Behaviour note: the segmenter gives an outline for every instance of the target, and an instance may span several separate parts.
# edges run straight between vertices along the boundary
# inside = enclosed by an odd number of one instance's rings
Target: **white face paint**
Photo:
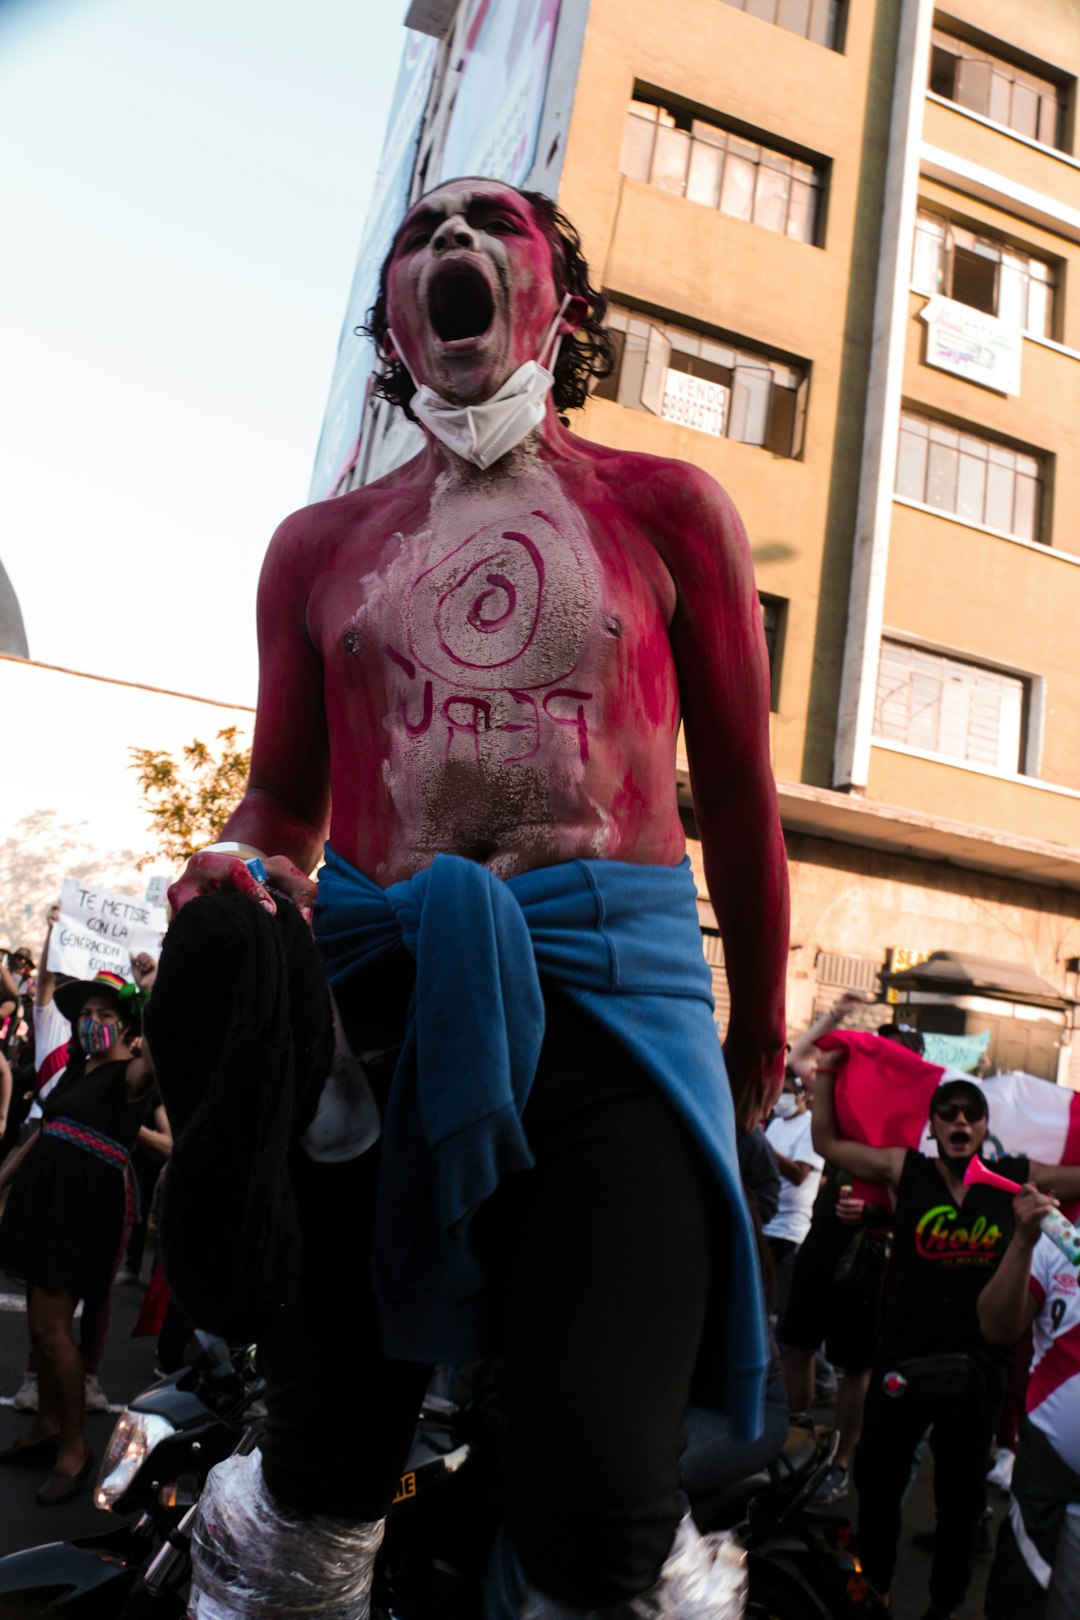
[[[491,180],[475,179],[447,183],[418,201],[399,228],[387,274],[387,318],[394,331],[392,346],[418,384],[427,384],[441,399],[459,404],[488,402],[527,361],[543,360],[544,337],[559,301],[553,273],[552,245],[531,205],[513,188]]]
[[[428,528],[406,539],[378,594],[361,608],[365,641],[384,647],[390,741],[382,775],[400,819],[411,828],[417,848],[519,845],[531,827],[539,838],[568,819],[567,806],[595,820],[584,782],[602,688],[600,660],[612,643],[598,632],[601,572],[584,519],[567,499],[556,477],[540,464],[526,465],[512,480],[440,479],[432,500]]]

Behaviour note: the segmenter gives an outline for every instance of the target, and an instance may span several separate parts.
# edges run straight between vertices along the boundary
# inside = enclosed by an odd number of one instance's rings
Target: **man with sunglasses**
[[[1003,1258],[1014,1228],[1013,1195],[991,1186],[964,1184],[965,1171],[986,1143],[989,1122],[986,1097],[974,1079],[947,1077],[932,1097],[929,1127],[937,1157],[904,1148],[873,1147],[844,1138],[837,1125],[833,1073],[839,1054],[828,1053],[819,1067],[815,1091],[814,1140],[818,1152],[860,1180],[883,1182],[894,1210],[894,1243],[855,1473],[859,1502],[859,1547],[866,1574],[886,1610],[901,1526],[901,1503],[919,1440],[930,1427],[937,1529],[930,1582],[930,1605],[922,1620],[949,1620],[962,1603],[972,1576],[978,1529],[985,1504],[985,1477],[989,1450],[1006,1384],[1008,1352],[988,1343],[980,1330],[977,1299]],[[1080,1166],[1045,1166],[1017,1156],[995,1162],[1000,1174],[1065,1198],[1080,1195]]]

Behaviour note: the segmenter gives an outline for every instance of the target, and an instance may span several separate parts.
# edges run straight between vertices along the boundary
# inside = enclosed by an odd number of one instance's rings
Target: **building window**
[[[614,374],[598,383],[596,395],[717,437],[728,437],[789,458],[801,454],[808,387],[808,368],[799,362],[779,360],[735,346],[737,340],[707,336],[612,305],[606,319],[617,352]]]
[[[883,639],[879,666],[874,727],[878,740],[894,741],[948,758],[1011,774],[1023,773],[1029,683],[1024,678],[891,639]]]
[[[621,173],[724,213],[809,244],[816,242],[823,170],[699,118],[675,106],[666,106],[643,95],[629,103],[620,163]]]
[[[914,413],[902,412],[896,486],[896,494],[952,514],[967,522],[1028,541],[1041,541],[1043,463],[1039,458]]]
[[[1063,132],[1063,89],[1059,84],[1029,72],[985,48],[935,29],[932,35],[929,90],[1020,134],[1049,146],[1061,148]]]
[[[724,0],[727,4],[814,42],[832,49],[840,49],[844,0]]]
[[[1053,266],[991,237],[980,236],[931,212],[922,210],[917,215],[912,275],[913,288],[927,296],[939,294],[998,317],[1015,328],[1046,339],[1053,336],[1056,278]]]
[[[759,593],[759,603],[761,609],[770,675],[770,709],[775,712],[779,709],[779,690],[784,630],[786,619],[787,601],[782,598]]]

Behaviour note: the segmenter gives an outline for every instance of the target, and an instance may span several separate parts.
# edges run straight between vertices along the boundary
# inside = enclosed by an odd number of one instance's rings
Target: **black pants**
[[[585,1609],[612,1604],[647,1589],[657,1578],[683,1509],[677,1483],[683,1420],[705,1320],[712,1260],[723,1210],[703,1156],[667,1102],[621,1048],[557,991],[547,995],[548,1031],[524,1122],[537,1165],[528,1173],[507,1178],[474,1221],[474,1239],[494,1279],[503,1363],[503,1466],[506,1522],[528,1580],[561,1602]],[[383,1357],[367,1272],[378,1164],[376,1150],[349,1165],[297,1167],[305,1230],[303,1297],[295,1319],[262,1353],[270,1387],[263,1471],[272,1494],[294,1509],[373,1520],[385,1512],[404,1462],[429,1369]],[[359,1050],[365,1049],[363,1032],[349,1031]]]
[[[765,1236],[774,1264],[775,1288],[775,1314],[777,1322],[783,1321],[791,1291],[792,1280],[800,1247],[799,1243],[789,1239]]]
[[[909,1480],[915,1451],[928,1426],[933,1459],[936,1530],[930,1581],[930,1602],[945,1614],[960,1606],[970,1584],[975,1560],[978,1530],[986,1500],[986,1475],[990,1448],[1004,1391],[1004,1379],[989,1371],[973,1378],[969,1392],[960,1399],[928,1399],[911,1386],[898,1398],[885,1395],[881,1377],[890,1368],[879,1361],[872,1371],[861,1438],[853,1465],[859,1500],[859,1550],[868,1580],[880,1594],[890,1591],[901,1527],[901,1499]]]

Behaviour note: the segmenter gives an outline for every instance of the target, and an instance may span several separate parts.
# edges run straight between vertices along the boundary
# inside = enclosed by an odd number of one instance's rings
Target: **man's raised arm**
[[[220,841],[241,845],[240,852],[200,852],[192,857],[168,895],[175,911],[199,893],[228,887],[246,893],[274,911],[274,901],[244,864],[250,853],[263,855],[268,877],[291,897],[309,919],[316,891],[308,876],[317,861],[326,833],[330,807],[329,762],[321,657],[309,638],[306,614],[319,539],[318,524],[306,510],[285,520],[273,537],[263,565],[258,594],[259,689],[250,774],[243,798],[221,830]]]
[[[789,907],[787,865],[769,749],[769,671],[760,609],[745,530],[724,490],[700,470],[687,467],[670,491],[671,539],[665,558],[679,593],[671,628],[688,750],[696,816],[701,837],[707,885],[723,939],[732,1010],[723,1046],[741,1125],[749,1129],[776,1098],[782,1086],[785,1039],[785,990],[789,937]]]

